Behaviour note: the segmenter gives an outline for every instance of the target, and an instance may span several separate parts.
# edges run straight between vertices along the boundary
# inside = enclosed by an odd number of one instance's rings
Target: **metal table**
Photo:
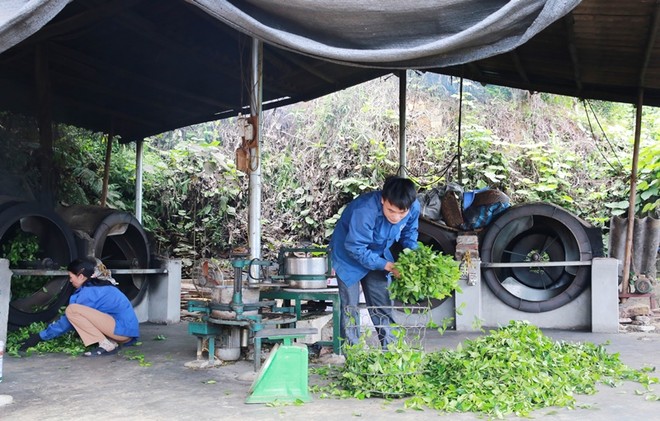
[[[319,344],[324,345],[332,345],[334,354],[341,354],[340,345],[340,304],[338,288],[303,289],[283,288],[279,289],[264,290],[260,292],[260,299],[281,299],[286,301],[285,305],[293,305],[295,308],[295,313],[298,320],[301,320],[301,302],[311,300],[331,301],[332,305],[333,337],[332,341],[320,341]]]

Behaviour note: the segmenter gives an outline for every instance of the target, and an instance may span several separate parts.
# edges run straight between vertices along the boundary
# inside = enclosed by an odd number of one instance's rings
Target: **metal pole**
[[[143,140],[138,140],[140,141],[136,141],[136,166],[135,205],[135,216],[138,222],[142,223],[142,201],[143,197],[142,193],[143,187]]]
[[[457,182],[462,185],[462,169],[461,165],[462,149],[461,143],[462,129],[462,115],[463,93],[463,77],[461,77],[460,80],[459,108],[458,125],[457,148]]]
[[[399,147],[399,176],[403,177],[407,177],[407,172],[406,165],[407,161],[406,138],[406,104],[407,82],[407,70],[401,70],[399,73]]]
[[[8,322],[9,305],[11,292],[11,284],[12,272],[9,268],[9,260],[0,257],[0,341],[3,341],[6,345]],[[0,381],[2,376],[1,367],[0,368]],[[1,346],[0,351],[2,351]]]
[[[643,88],[640,87],[636,112],[633,157],[630,181],[630,190],[626,240],[625,247],[625,251],[622,286],[622,293],[626,294],[629,293],[629,283],[632,252],[633,234],[635,215],[635,206],[638,163],[639,148],[641,133],[641,125],[643,102]]]
[[[253,141],[255,146],[250,148],[250,162],[249,185],[250,194],[249,209],[249,241],[251,258],[256,259],[261,258],[261,228],[260,224],[261,212],[261,189],[262,183],[260,159],[261,127],[262,93],[262,88],[263,80],[262,76],[263,66],[263,43],[259,40],[253,38],[251,61],[251,97],[250,106],[254,127],[254,137]]]

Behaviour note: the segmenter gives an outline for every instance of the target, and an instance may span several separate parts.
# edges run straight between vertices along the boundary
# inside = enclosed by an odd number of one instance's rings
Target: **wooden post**
[[[107,141],[105,158],[103,182],[101,198],[101,206],[104,207],[106,206],[108,190],[109,178],[109,173],[111,160],[112,146],[114,134],[112,129],[111,132],[107,136]]]
[[[49,73],[49,66],[47,53],[42,45],[37,45],[35,51],[35,72],[36,84],[37,120],[39,131],[40,147],[36,156],[37,163],[40,173],[40,182],[41,186],[40,197],[43,202],[49,204],[53,202],[54,198],[54,188],[57,184],[57,180],[53,173],[53,138],[52,115],[52,97]]]
[[[636,191],[638,164],[639,147],[641,134],[641,123],[643,103],[643,88],[639,89],[638,101],[636,110],[635,129],[634,139],[633,158],[630,180],[630,190],[627,229],[624,260],[622,287],[622,293],[625,294],[629,293],[629,283],[632,254],[633,232],[635,216],[635,209]]]

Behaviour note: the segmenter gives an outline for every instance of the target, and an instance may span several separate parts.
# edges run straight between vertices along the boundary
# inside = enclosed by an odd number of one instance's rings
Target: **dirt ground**
[[[619,306],[619,310],[620,332],[642,332],[652,334],[660,334],[660,307],[658,307],[657,300],[654,296],[649,297],[634,297],[622,299]]]
[[[0,405],[0,420],[42,420],[49,421],[130,419],[135,420],[267,420],[352,419],[413,420],[436,418],[455,420],[477,420],[486,418],[474,413],[448,414],[431,410],[417,411],[405,409],[403,400],[366,399],[327,399],[312,394],[312,401],[301,405],[249,404],[245,402],[256,374],[251,361],[241,360],[211,368],[195,369],[188,363],[196,361],[196,339],[187,332],[187,322],[168,325],[141,324],[142,344],[130,354],[126,351],[112,356],[97,358],[72,357],[61,354],[50,354],[25,358],[5,357],[3,381],[0,385]],[[552,420],[599,420],[658,419],[658,402],[646,400],[636,392],[642,387],[637,383],[626,382],[618,387],[601,386],[597,395],[579,396],[576,409],[551,408],[535,411],[531,417],[550,416]],[[638,332],[611,334],[555,330],[543,332],[554,340],[586,341],[606,345],[607,351],[619,353],[623,362],[634,368],[660,365],[660,335]],[[429,333],[425,339],[427,349],[454,348],[467,339],[475,339],[479,334],[448,331],[443,335]],[[310,385],[320,380],[313,375],[309,376]]]
[[[312,401],[301,405],[281,404],[249,404],[245,402],[256,375],[252,361],[242,360],[224,363],[218,366],[202,368],[196,357],[196,338],[188,333],[188,322],[169,325],[141,324],[141,345],[115,355],[101,358],[87,358],[56,354],[17,358],[4,356],[4,378],[0,385],[0,420],[37,420],[50,421],[127,419],[132,420],[262,420],[371,419],[403,421],[436,418],[452,420],[481,420],[487,417],[472,413],[449,414],[427,409],[421,412],[404,408],[404,400],[366,399],[328,399],[312,394]],[[620,304],[621,328],[619,333],[606,334],[578,331],[543,330],[546,335],[557,340],[605,344],[608,352],[619,353],[622,361],[632,368],[655,367],[660,366],[660,312],[652,310],[649,299],[635,297]],[[548,417],[553,420],[584,420],[613,421],[641,419],[659,419],[659,403],[639,395],[640,384],[632,382],[625,382],[617,387],[600,386],[597,395],[577,395],[578,404],[575,409],[553,407],[535,411],[531,418]],[[444,335],[430,334],[425,338],[427,349],[455,348],[466,340],[478,337],[480,333],[466,333],[447,331]],[[331,360],[312,360],[309,366],[320,366]],[[309,376],[309,384],[318,384],[319,378],[313,374]]]

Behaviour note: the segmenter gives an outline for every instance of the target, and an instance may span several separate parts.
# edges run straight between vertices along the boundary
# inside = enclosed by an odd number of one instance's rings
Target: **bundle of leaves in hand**
[[[461,292],[458,284],[461,274],[458,262],[451,256],[443,254],[419,242],[417,250],[404,249],[394,266],[400,272],[400,277],[394,279],[389,288],[392,299],[398,300],[405,304],[413,304],[425,299],[442,299],[452,294],[455,290]]]

